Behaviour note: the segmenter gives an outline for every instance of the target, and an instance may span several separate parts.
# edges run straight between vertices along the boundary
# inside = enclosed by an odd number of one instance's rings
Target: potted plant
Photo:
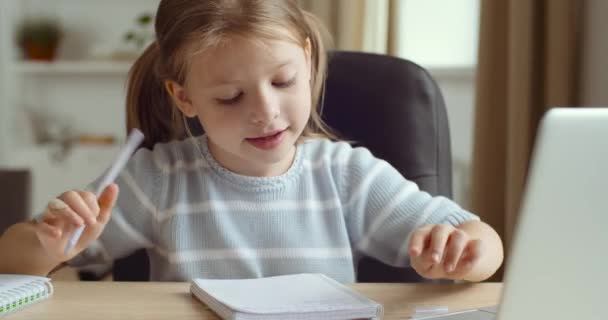
[[[124,35],[118,47],[110,52],[109,57],[113,60],[134,61],[150,43],[154,41],[155,36],[153,26],[154,15],[152,13],[144,12],[135,17],[135,25],[124,33]],[[104,55],[95,54],[99,57]]]
[[[17,43],[22,50],[26,59],[52,61],[55,57],[56,51],[63,34],[62,27],[56,19],[42,17],[40,18],[29,18],[22,21],[18,26],[16,32]]]
[[[141,13],[136,19],[136,29],[128,31],[125,35],[124,39],[126,43],[133,43],[137,51],[143,50],[148,43],[154,40],[154,31],[150,29],[152,25],[154,17],[151,13]]]

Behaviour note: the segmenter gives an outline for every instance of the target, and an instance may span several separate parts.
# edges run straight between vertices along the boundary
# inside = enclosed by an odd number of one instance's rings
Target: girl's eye
[[[240,93],[233,97],[228,99],[216,99],[217,102],[223,105],[231,105],[235,104],[239,102],[243,94],[241,91]]]
[[[291,86],[295,83],[296,79],[296,75],[289,80],[287,81],[280,81],[271,83],[274,84],[272,85],[278,88],[287,88]]]

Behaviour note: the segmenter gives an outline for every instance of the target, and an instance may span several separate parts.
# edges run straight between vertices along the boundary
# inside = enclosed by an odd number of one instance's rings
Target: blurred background
[[[65,189],[84,186],[107,165],[125,132],[124,87],[128,68],[139,52],[153,37],[153,22],[151,18],[159,0],[85,0],[0,0],[2,4],[0,46],[1,99],[0,104],[0,166],[31,170],[32,183],[30,213],[42,210],[49,199]],[[302,5],[322,18],[334,35],[336,48],[341,49],[388,53],[389,28],[396,28],[394,54],[414,61],[428,68],[442,86],[452,120],[456,182],[456,198],[464,200],[471,153],[472,116],[479,19],[479,0],[399,0],[396,25],[389,26],[389,1],[323,1],[301,1]],[[53,58],[34,57],[20,38],[27,38],[28,27],[32,38],[48,42],[55,40]],[[447,3],[449,8],[436,10]]]
[[[557,106],[608,106],[608,24],[605,17],[608,12],[607,0],[300,0],[302,7],[318,15],[333,35],[336,48],[393,55],[414,61],[428,70],[438,83],[445,98],[451,129],[454,183],[454,199],[492,224],[508,241],[515,221],[537,123],[545,110]],[[48,200],[65,190],[84,187],[107,166],[125,135],[125,79],[131,63],[153,38],[153,16],[159,0],[0,0],[0,199],[9,209],[0,211],[0,232],[8,225],[42,211]]]

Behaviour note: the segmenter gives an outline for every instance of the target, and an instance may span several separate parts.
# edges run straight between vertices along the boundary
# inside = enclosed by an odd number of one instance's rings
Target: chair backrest
[[[330,59],[324,101],[323,117],[329,126],[333,128],[344,138],[366,147],[376,156],[389,162],[405,177],[417,183],[421,189],[433,195],[442,195],[451,198],[452,186],[451,155],[448,121],[444,101],[437,85],[428,72],[419,66],[407,60],[383,55],[356,52],[336,51],[331,54]],[[359,263],[357,280],[361,282],[415,282],[424,280],[411,269],[393,268],[369,257],[364,257]],[[123,258],[115,263],[114,276],[115,280],[147,280],[149,275],[141,272],[141,265],[146,257],[144,252],[140,251],[133,257]],[[202,133],[199,123],[192,123],[198,133]],[[136,264],[128,259],[140,260]]]
[[[332,54],[328,70],[323,116],[328,125],[340,133],[342,137],[367,148],[377,157],[385,160],[395,167],[404,177],[417,183],[419,187],[433,195],[441,195],[452,198],[452,171],[449,126],[445,104],[439,88],[428,72],[411,61],[391,56],[358,52],[349,52],[339,51]],[[415,282],[424,280],[412,269],[394,268],[369,257],[365,257],[359,261],[357,280],[361,282]]]
[[[10,226],[16,223],[21,222],[28,218],[30,214],[31,200],[31,174],[29,170],[25,169],[0,169],[0,200],[3,205],[2,211],[0,213],[0,235]]]

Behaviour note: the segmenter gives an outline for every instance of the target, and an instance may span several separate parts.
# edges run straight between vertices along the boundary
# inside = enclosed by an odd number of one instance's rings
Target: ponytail
[[[160,142],[165,142],[184,136],[184,126],[180,120],[179,111],[173,106],[173,102],[164,86],[160,68],[160,51],[157,43],[153,42],[134,63],[129,72],[128,78],[126,107],[127,111],[127,133],[137,127],[145,136],[142,146],[151,150],[153,145]]]

